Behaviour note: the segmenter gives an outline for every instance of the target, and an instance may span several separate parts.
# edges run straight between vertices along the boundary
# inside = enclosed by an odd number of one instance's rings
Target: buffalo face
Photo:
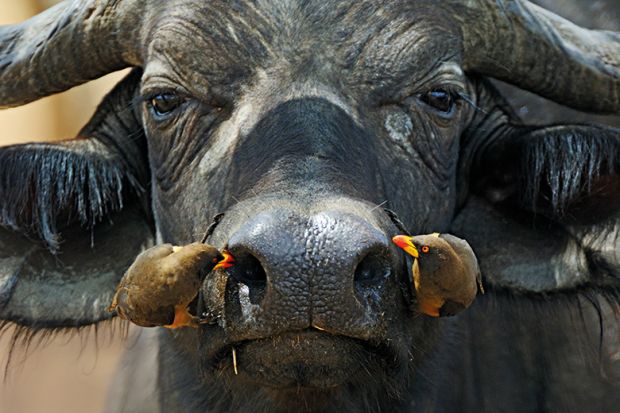
[[[303,22],[297,39],[288,39],[276,29],[278,21],[266,21],[253,29],[235,23],[236,19],[256,19],[250,8],[237,17],[226,11],[199,10],[199,17],[221,36],[215,45],[210,32],[201,33],[175,22],[156,27],[141,82],[144,105],[142,116],[150,152],[154,209],[161,241],[182,244],[198,238],[216,213],[226,213],[209,242],[230,249],[238,263],[228,272],[223,313],[218,326],[203,330],[197,357],[207,377],[224,374],[233,382],[249,381],[266,389],[273,400],[304,403],[303,399],[282,397],[281,392],[294,395],[300,387],[338,394],[344,385],[356,388],[376,381],[375,393],[392,381],[401,383],[433,343],[434,325],[411,310],[405,261],[389,241],[398,231],[383,208],[396,209],[414,233],[447,230],[455,209],[459,137],[474,111],[460,96],[473,94],[455,55],[437,65],[433,53],[448,57],[451,52],[447,34],[421,25],[430,16],[415,9],[399,16],[387,9],[387,17],[369,17],[366,27],[358,27],[351,16],[361,10],[343,8],[337,12],[311,8],[289,12]],[[199,56],[187,51],[186,39],[192,37],[194,45],[205,52]],[[364,46],[366,31],[383,33]],[[394,377],[376,380],[384,370],[390,370]],[[351,20],[350,24],[337,23],[344,12]],[[340,25],[336,34],[328,30],[332,25]],[[316,32],[326,32],[326,37],[313,37]],[[272,34],[269,40],[259,34],[263,32]],[[244,48],[234,39],[244,38]]]
[[[424,26],[429,14],[415,9],[398,16],[393,9],[384,17],[370,17],[365,27],[356,27],[354,16],[358,8],[330,11],[312,8],[289,11],[303,22],[295,40],[278,31],[276,19],[251,28],[235,23],[235,19],[256,19],[250,8],[237,17],[228,11],[199,10],[199,17],[221,36],[215,44],[210,32],[200,33],[175,21],[155,27],[140,85],[144,106],[142,113],[151,158],[153,204],[161,241],[181,244],[198,238],[216,213],[226,213],[209,242],[229,249],[237,258],[226,284],[223,315],[217,327],[204,329],[198,353],[206,374],[223,374],[272,388],[271,396],[300,387],[328,389],[371,381],[388,367],[395,377],[405,377],[433,342],[433,325],[410,309],[406,262],[388,240],[398,231],[383,208],[395,209],[415,233],[447,230],[456,205],[456,174],[460,134],[474,111],[460,96],[473,94],[455,55],[438,65],[433,53],[448,56],[451,52],[447,34]],[[186,39],[193,37],[194,46],[205,52],[199,56],[188,52]],[[366,31],[383,33],[364,45]],[[234,374],[232,354],[234,348],[238,375]],[[338,23],[344,12],[351,24]],[[332,35],[328,28],[337,23],[340,29]],[[325,32],[328,38],[311,35]],[[245,39],[242,48],[236,39]]]

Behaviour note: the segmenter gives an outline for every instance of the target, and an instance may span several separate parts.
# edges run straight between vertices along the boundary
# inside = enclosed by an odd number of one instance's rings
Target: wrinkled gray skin
[[[0,150],[0,208],[4,229],[0,229],[0,317],[34,330],[83,326],[110,318],[105,311],[120,276],[141,249],[156,242],[183,244],[199,240],[215,214],[226,213],[207,242],[231,249],[238,262],[223,279],[207,275],[202,290],[206,306],[221,313],[217,324],[177,331],[145,330],[136,346],[129,350],[110,395],[109,412],[212,412],[349,411],[353,412],[612,411],[620,402],[620,337],[616,315],[620,294],[620,259],[618,248],[620,185],[618,174],[620,131],[611,127],[578,124],[592,119],[500,83],[503,98],[486,77],[493,77],[578,109],[608,114],[620,112],[620,42],[612,32],[521,30],[521,20],[509,20],[526,2],[497,1],[437,2],[432,1],[350,2],[239,1],[230,3],[181,0],[136,2],[120,0],[106,7],[104,2],[75,4],[68,14],[51,11],[49,26],[21,32],[19,26],[0,30],[0,106],[16,106],[128,65],[139,67],[108,96],[76,142],[15,146]],[[418,313],[409,287],[405,255],[388,241],[400,231],[383,208],[392,210],[412,233],[450,232],[469,241],[478,256],[487,293],[455,318],[432,319]],[[556,3],[557,11],[587,27],[619,30],[618,10],[611,1]],[[161,116],[151,107],[154,96],[173,92],[184,98],[180,106]],[[459,97],[445,110],[427,98],[430,91],[446,90]],[[583,35],[575,44],[557,48],[530,36],[534,31],[561,41]],[[599,6],[609,8],[608,21],[595,20]],[[617,117],[597,118],[598,122],[619,125]],[[238,376],[231,364],[236,352]]]

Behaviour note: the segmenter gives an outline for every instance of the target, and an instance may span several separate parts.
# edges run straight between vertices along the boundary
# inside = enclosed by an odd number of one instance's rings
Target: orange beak
[[[419,257],[418,251],[412,241],[412,237],[407,236],[403,235],[399,235],[392,238],[392,241],[400,248],[415,258]]]
[[[223,249],[222,254],[224,258],[217,263],[213,270],[221,269],[225,269],[233,266],[235,262],[233,257],[228,251],[224,250]]]

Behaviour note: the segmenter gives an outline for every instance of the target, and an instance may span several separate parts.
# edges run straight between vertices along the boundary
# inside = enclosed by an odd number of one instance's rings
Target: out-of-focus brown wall
[[[43,349],[35,350],[23,361],[19,354],[13,356],[13,365],[9,372],[9,380],[3,380],[2,375],[10,347],[10,334],[5,333],[0,339],[0,413],[102,413],[108,385],[111,381],[123,348],[131,344],[131,339],[123,343],[116,339],[102,340],[98,349],[93,340],[70,339],[65,335],[53,339]],[[75,88],[64,93],[46,98],[22,107],[0,111],[0,146],[31,141],[54,140],[72,138],[89,119],[101,99],[126,72],[119,72]],[[52,0],[0,0],[0,24],[10,24],[24,20],[57,2]],[[106,337],[105,331],[100,336]]]
[[[125,75],[126,71],[121,71],[72,89],[66,92],[46,98],[18,108],[0,111],[0,145],[4,145],[32,141],[65,139],[74,137],[79,130],[88,120],[94,112],[96,106],[108,90]],[[53,0],[0,0],[0,25],[20,22],[58,2]]]

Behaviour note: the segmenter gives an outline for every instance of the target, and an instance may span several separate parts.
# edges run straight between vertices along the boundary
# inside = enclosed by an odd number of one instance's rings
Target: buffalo
[[[162,243],[181,245],[199,241],[216,216],[222,218],[208,235],[207,243],[234,252],[236,265],[217,277],[206,273],[194,310],[221,308],[220,318],[197,329],[148,329],[127,353],[110,395],[110,412],[436,412],[613,411],[620,404],[620,342],[617,316],[620,309],[620,132],[617,117],[593,117],[620,113],[620,42],[614,1],[564,2],[581,26],[526,0],[472,0],[316,1],[78,0],[64,2],[21,24],[0,27],[0,107],[19,106],[128,66],[134,69],[107,96],[75,140],[0,148],[0,320],[17,325],[26,336],[77,329],[112,319],[115,313],[106,312],[121,276],[141,250]],[[470,308],[454,317],[429,317],[418,312],[410,283],[410,262],[389,239],[405,230],[411,234],[450,233],[468,241],[478,256],[486,292]],[[587,20],[602,7],[609,20]]]

